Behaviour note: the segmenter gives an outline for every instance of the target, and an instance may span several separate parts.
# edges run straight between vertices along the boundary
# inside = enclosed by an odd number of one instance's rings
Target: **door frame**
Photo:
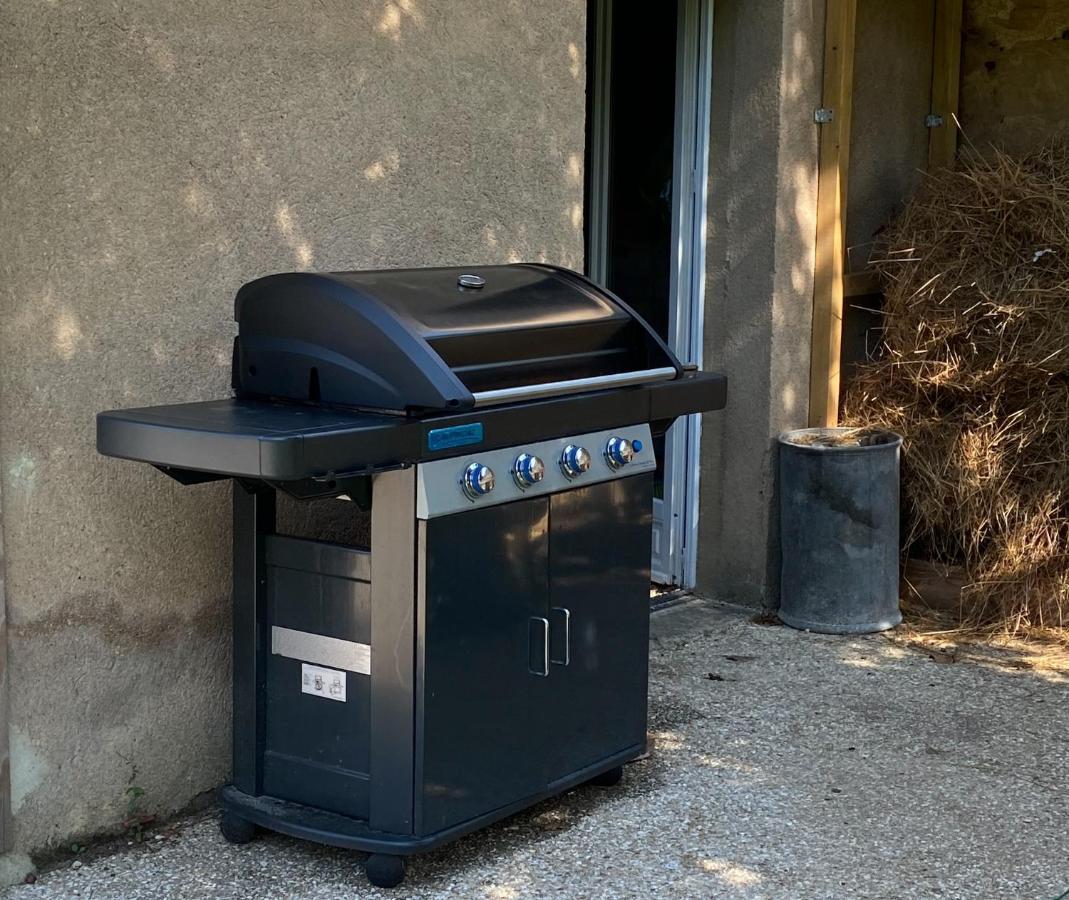
[[[668,344],[681,360],[701,367],[703,361],[706,235],[713,22],[713,0],[677,0],[676,90],[671,244],[675,252],[670,274]],[[667,548],[653,562],[653,581],[689,589],[696,583],[696,546],[698,526],[700,415],[692,415],[679,419],[666,436],[664,499],[659,511]],[[607,274],[607,241],[609,154],[611,135],[610,83],[611,69],[612,0],[597,0],[592,6],[596,17],[591,30],[594,55],[591,69],[590,142],[587,163],[589,172],[587,272],[594,281],[604,284]]]

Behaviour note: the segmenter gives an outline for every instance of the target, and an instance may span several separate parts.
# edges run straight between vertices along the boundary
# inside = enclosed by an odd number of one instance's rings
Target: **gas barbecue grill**
[[[258,827],[372,854],[365,865],[372,883],[389,886],[402,880],[404,856],[431,848],[583,782],[616,783],[623,763],[644,752],[646,736],[649,571],[654,453],[652,438],[681,415],[724,406],[725,378],[686,369],[627,304],[575,273],[548,265],[525,265],[267,276],[242,287],[237,296],[232,399],[99,413],[96,426],[99,453],[150,463],[184,484],[233,478],[233,781],[221,791],[223,835],[236,843],[252,839]],[[370,550],[275,533],[275,489],[301,499],[347,497],[372,510]]]

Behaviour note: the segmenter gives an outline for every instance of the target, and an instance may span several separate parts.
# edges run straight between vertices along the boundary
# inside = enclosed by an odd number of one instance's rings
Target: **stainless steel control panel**
[[[654,470],[656,463],[649,426],[642,424],[537,442],[509,448],[473,452],[464,456],[422,463],[417,466],[417,518],[426,519],[558,492]]]

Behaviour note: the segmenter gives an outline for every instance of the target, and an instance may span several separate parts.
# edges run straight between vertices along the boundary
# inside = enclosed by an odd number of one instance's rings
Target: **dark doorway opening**
[[[604,250],[592,248],[589,219],[586,228],[586,259],[602,252],[603,264],[597,279],[640,313],[666,341],[669,337],[675,126],[677,17],[674,4],[664,4],[654,14],[647,5],[591,1],[587,15],[593,31],[588,66],[593,65],[598,51],[597,42],[604,41],[610,62],[601,92],[588,89],[588,104],[605,103],[608,115],[607,145],[603,158],[607,171],[602,175],[605,231]],[[665,437],[654,438],[658,465],[653,494],[664,499]],[[593,177],[599,177],[588,164],[586,189],[589,207]],[[593,117],[599,111],[589,108],[587,122],[588,160]],[[598,27],[599,18],[608,15],[609,27]],[[595,74],[588,70],[588,84],[593,87]]]
[[[703,341],[701,312],[704,300],[704,259],[712,21],[711,0],[679,0],[670,4],[627,4],[610,0],[589,0],[587,145],[585,238],[588,275],[631,304],[684,360],[700,364]],[[690,417],[675,424],[667,436],[654,442],[659,466],[654,486],[654,522],[651,566],[655,582],[676,587],[694,584],[694,540],[697,533],[696,482],[700,420]]]
[[[675,120],[677,23],[674,5],[664,4],[655,15],[644,4],[613,4],[609,34],[611,65],[606,98],[611,125],[607,156],[605,286],[627,300],[661,335],[668,338],[671,253]]]

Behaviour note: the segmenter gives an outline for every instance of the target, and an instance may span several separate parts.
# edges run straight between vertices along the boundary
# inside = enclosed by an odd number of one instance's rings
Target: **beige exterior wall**
[[[185,489],[145,466],[100,458],[94,451],[94,412],[106,408],[224,397],[228,390],[233,294],[244,281],[271,272],[535,259],[581,267],[585,68],[585,3],[579,0],[526,3],[519,0],[388,0],[275,4],[255,0],[65,4],[11,0],[0,7],[0,459],[10,648],[12,784],[17,846],[29,850],[114,826],[125,816],[127,787],[143,788],[145,809],[167,813],[224,780],[229,768],[229,488],[220,484]]]
[[[783,429],[804,426],[807,421],[812,312],[818,135],[812,112],[820,105],[823,44],[823,0],[716,0],[714,26],[704,367],[728,374],[727,409],[705,416],[702,435],[699,532],[698,587],[707,594],[752,605],[777,605],[779,560],[775,486],[775,435]]]

